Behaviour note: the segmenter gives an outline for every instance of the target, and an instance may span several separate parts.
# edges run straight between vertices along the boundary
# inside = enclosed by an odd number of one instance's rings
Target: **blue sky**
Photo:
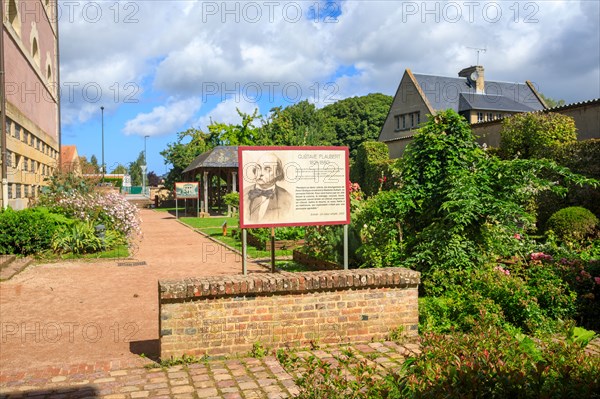
[[[458,70],[476,63],[476,51],[468,47],[486,48],[480,56],[486,79],[513,82],[533,81],[541,92],[553,98],[574,102],[600,97],[600,9],[597,1],[525,1],[521,2],[435,1],[198,1],[152,0],[136,1],[67,1],[59,0],[63,144],[76,144],[80,155],[101,157],[101,106],[104,106],[105,162],[109,170],[119,163],[128,164],[142,152],[146,135],[149,169],[160,175],[168,171],[159,152],[176,139],[176,133],[190,127],[205,128],[211,119],[228,123],[238,123],[237,108],[250,114],[256,107],[265,117],[272,107],[307,99],[321,107],[338,99],[376,92],[393,95],[405,69],[410,68],[413,72],[457,76]]]

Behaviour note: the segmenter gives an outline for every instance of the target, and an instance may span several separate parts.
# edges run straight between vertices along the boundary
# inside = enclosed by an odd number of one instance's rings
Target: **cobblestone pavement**
[[[0,398],[105,398],[109,399],[146,398],[187,398],[262,399],[291,398],[299,393],[291,375],[285,371],[276,358],[271,355],[260,359],[250,357],[209,361],[165,368],[144,366],[121,368],[119,364],[102,363],[41,369],[36,372],[0,374]],[[418,352],[418,346],[414,344],[399,345],[393,342],[376,342],[367,344],[357,344],[350,347],[358,356],[363,357],[384,369],[397,366],[407,356]],[[334,362],[333,356],[341,354],[341,347],[333,347],[326,349],[298,352],[299,356],[307,356],[311,354],[323,360]],[[153,364],[147,359],[147,365]]]

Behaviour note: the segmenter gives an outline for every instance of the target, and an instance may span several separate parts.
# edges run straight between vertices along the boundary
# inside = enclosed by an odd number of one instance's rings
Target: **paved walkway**
[[[110,370],[90,370],[65,367],[51,374],[41,375],[23,373],[18,376],[5,376],[0,379],[0,398],[38,397],[59,398],[94,398],[101,397],[109,399],[146,398],[190,398],[261,399],[292,398],[300,392],[294,383],[293,376],[286,372],[274,356],[268,356],[260,359],[250,357],[225,360],[213,360],[192,364],[174,366],[167,368],[138,367]],[[414,344],[399,345],[393,342],[379,342],[375,343],[354,345],[345,349],[352,351],[356,357],[363,359],[382,372],[387,369],[396,369],[405,358],[418,352],[418,347]],[[301,357],[312,355],[326,362],[335,363],[334,356],[338,356],[342,353],[339,347],[335,347],[330,350],[316,350],[297,353]]]
[[[55,373],[72,365],[79,369],[91,371],[112,370],[141,365],[146,362],[138,354],[155,355],[158,348],[158,306],[157,283],[158,279],[176,279],[186,277],[241,273],[241,257],[179,223],[171,214],[149,210],[142,210],[143,236],[132,258],[90,261],[67,261],[48,264],[32,265],[9,280],[0,283],[0,377],[18,372]],[[266,268],[250,261],[248,266],[249,272],[264,272]]]

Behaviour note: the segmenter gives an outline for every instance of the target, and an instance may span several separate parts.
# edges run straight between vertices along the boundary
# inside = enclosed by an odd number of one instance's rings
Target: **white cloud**
[[[330,3],[320,2],[201,2],[156,0],[131,2],[77,2],[72,23],[64,12],[61,21],[61,78],[63,82],[97,83],[102,90],[102,103],[88,101],[79,88],[73,101],[65,101],[63,92],[63,121],[68,124],[87,121],[103,105],[108,109],[116,109],[125,103],[125,84],[137,85],[136,100],[145,101],[144,95],[151,92],[174,98],[200,97],[205,103],[208,88],[221,102],[228,98],[227,92],[259,86],[265,95],[276,82],[275,97],[281,98],[283,85],[290,84],[300,87],[304,97],[321,105],[331,90],[315,95],[315,87],[322,88],[337,78],[335,98],[378,91],[393,95],[405,68],[416,72],[455,76],[460,69],[476,62],[476,53],[467,47],[486,47],[488,51],[480,56],[489,80],[522,81],[527,79],[538,82],[543,91],[568,101],[600,96],[597,69],[600,64],[599,13],[598,3],[589,1],[571,2],[467,2],[343,1]],[[100,5],[104,14],[96,23],[81,16],[87,3]],[[354,67],[358,72],[350,76],[337,77],[335,73],[341,65]],[[485,9],[487,3],[501,8],[501,15],[496,19],[496,8]],[[115,102],[112,87],[121,87],[121,93]],[[321,19],[316,23],[313,18],[317,3]],[[582,85],[580,76],[592,76],[592,81]],[[341,10],[338,18],[331,18],[331,11]],[[302,15],[297,19],[298,6]]]
[[[152,136],[159,136],[173,133],[191,119],[196,112],[200,109],[201,103],[199,98],[190,98],[185,100],[175,101],[168,101],[167,105],[155,107],[151,112],[138,114],[134,119],[127,121],[123,130],[126,135]]]

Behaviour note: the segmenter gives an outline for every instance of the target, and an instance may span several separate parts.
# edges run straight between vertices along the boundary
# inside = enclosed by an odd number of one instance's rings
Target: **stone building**
[[[464,117],[472,124],[487,121],[497,120],[515,113],[538,111],[547,108],[531,82],[517,83],[486,81],[483,66],[471,66],[460,71],[457,78],[422,74],[414,74],[407,68],[399,85],[385,122],[380,133],[379,140],[387,144],[391,158],[401,157],[407,144],[411,141],[416,129],[427,121],[427,115],[433,115],[437,112],[452,109]]]
[[[0,50],[0,67],[5,79],[0,79],[0,106],[2,110],[1,134],[2,192],[0,199],[0,206],[21,209],[28,205],[29,199],[38,195],[41,187],[45,185],[45,178],[53,174],[59,163],[60,151],[60,118],[58,85],[59,79],[58,26],[57,22],[58,8],[56,0],[0,0],[3,29]]]

